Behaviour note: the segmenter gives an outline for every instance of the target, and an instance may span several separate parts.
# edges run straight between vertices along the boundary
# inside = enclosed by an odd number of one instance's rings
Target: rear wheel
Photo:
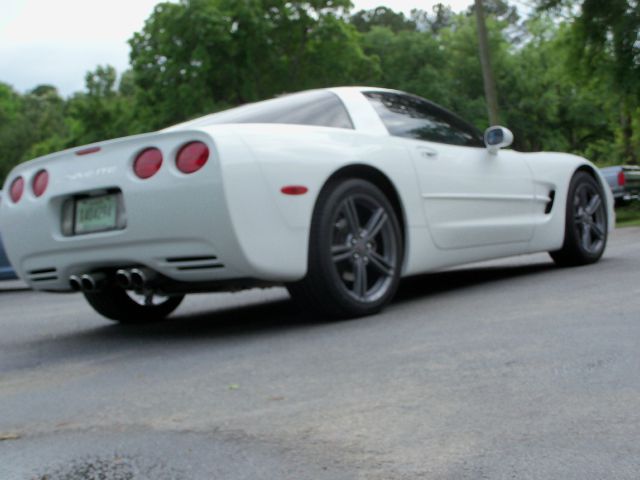
[[[378,312],[391,300],[397,289],[402,265],[403,253],[402,237],[396,213],[386,196],[375,186],[369,182],[357,179],[335,181],[327,186],[320,195],[314,213],[311,227],[307,276],[299,282],[287,286],[294,299],[305,306],[310,306],[319,313],[337,318],[357,317]]]
[[[562,249],[554,252],[550,252],[551,257],[559,266],[575,266],[595,263],[600,259],[606,247],[608,226],[605,196],[600,185],[592,176],[585,172],[579,172],[574,175],[569,188],[565,224],[565,239]]]
[[[90,305],[101,315],[111,320],[124,324],[141,324],[158,322],[163,320],[177,308],[183,299],[185,295],[166,297],[149,293],[140,295],[111,284],[98,292],[84,292],[84,296]]]

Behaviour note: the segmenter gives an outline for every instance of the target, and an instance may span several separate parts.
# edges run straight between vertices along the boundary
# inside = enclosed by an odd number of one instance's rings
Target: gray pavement
[[[292,305],[284,289],[190,296],[167,323],[143,327],[118,327],[93,313],[79,295],[58,295],[26,291],[20,282],[0,282],[0,479],[74,480],[79,479],[530,479],[640,479],[640,228],[615,231],[604,259],[595,266],[557,270],[545,255],[518,257],[405,280],[396,301],[380,315],[352,321],[323,323],[309,320]]]

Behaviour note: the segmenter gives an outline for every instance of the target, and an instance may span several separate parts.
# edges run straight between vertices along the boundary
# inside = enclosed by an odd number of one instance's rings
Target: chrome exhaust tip
[[[125,288],[131,287],[133,283],[132,280],[132,275],[130,271],[123,269],[119,269],[115,275],[115,280],[118,286]]]
[[[106,275],[102,273],[96,273],[92,274],[85,274],[80,277],[82,290],[87,292],[91,292],[99,290],[106,279]]]
[[[72,275],[69,279],[69,284],[72,290],[76,292],[78,292],[82,290],[81,278],[80,277],[76,275]]]
[[[136,288],[141,288],[147,285],[148,282],[152,280],[156,275],[154,271],[144,268],[135,268],[130,271],[131,281],[131,285]]]

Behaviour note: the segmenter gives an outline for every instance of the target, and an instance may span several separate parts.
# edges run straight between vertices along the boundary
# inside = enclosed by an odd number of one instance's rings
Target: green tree
[[[620,141],[624,156],[629,163],[638,163],[638,146],[640,136],[635,128],[640,99],[640,3],[636,0],[610,0],[606,2],[598,0],[536,0],[540,10],[563,10],[568,17],[572,19],[571,25],[577,47],[575,57],[588,74],[599,78],[608,83],[611,77],[619,98],[619,125]]]
[[[414,31],[418,28],[415,21],[406,18],[402,12],[396,12],[389,8],[384,6],[380,6],[370,10],[361,10],[357,12],[350,17],[350,23],[355,26],[358,31],[365,33],[369,31],[374,27],[387,27],[395,33],[405,30]]]
[[[38,156],[42,151],[34,147],[41,142],[50,142],[55,150],[59,149],[63,144],[59,140],[65,136],[66,130],[64,115],[64,101],[53,86],[43,85],[37,87],[25,95],[20,95],[9,86],[5,84],[0,84],[0,150],[2,154],[0,158],[0,179],[4,178],[10,169],[19,162]],[[50,149],[42,153],[51,153]]]
[[[450,104],[450,92],[448,79],[441,73],[446,70],[447,61],[446,52],[440,49],[440,45],[434,36],[419,31],[403,31],[396,34],[390,29],[386,27],[373,27],[370,31],[363,35],[362,42],[365,53],[378,60],[381,68],[380,78],[375,83],[382,87],[398,89],[414,93],[426,97],[443,104]]]
[[[530,21],[528,26],[530,38],[528,42],[509,57],[506,71],[502,74],[501,90],[506,111],[506,122],[514,132],[520,148],[527,151],[549,150],[570,152],[585,155],[595,160],[609,160],[597,146],[614,136],[611,127],[610,107],[607,101],[607,86],[595,80],[576,83],[573,70],[567,67],[573,51],[569,44],[571,35],[570,29],[563,25],[558,26],[545,18]]]
[[[138,90],[138,106],[147,123],[154,128],[229,106],[266,98],[275,94],[307,88],[349,83],[376,75],[376,64],[364,55],[359,45],[357,30],[342,19],[351,5],[348,0],[317,0],[310,2],[275,0],[183,0],[179,3],[160,3],[140,31],[130,40],[132,69]]]
[[[24,122],[22,112],[23,104],[21,96],[10,86],[4,83],[0,83],[0,181],[3,182],[8,172],[21,158],[24,149],[24,145],[28,132],[23,126]]]
[[[73,95],[68,101],[66,107],[66,117],[69,131],[64,144],[69,147],[137,133],[144,128],[135,122],[135,90],[126,85],[118,91],[117,84],[117,73],[113,66],[99,66],[93,71],[87,73],[85,77],[86,92],[80,92]],[[125,81],[130,81],[130,77],[125,77]]]

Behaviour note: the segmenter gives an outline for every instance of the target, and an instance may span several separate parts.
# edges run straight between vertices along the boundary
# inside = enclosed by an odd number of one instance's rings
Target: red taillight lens
[[[32,189],[35,196],[39,197],[43,195],[47,188],[49,180],[49,173],[45,170],[40,170],[35,176],[32,183]]]
[[[618,175],[618,185],[620,186],[624,186],[626,182],[626,180],[624,171],[620,171]]]
[[[22,197],[24,190],[24,181],[23,177],[19,176],[11,182],[10,191],[10,198],[14,203],[18,203]]]
[[[134,172],[139,178],[144,179],[150,178],[160,170],[163,160],[162,154],[160,150],[156,148],[148,148],[140,153],[135,160],[133,166]]]
[[[202,168],[206,163],[209,157],[209,149],[203,142],[192,142],[183,146],[177,154],[176,161],[177,168],[182,172],[186,174],[194,173]]]

